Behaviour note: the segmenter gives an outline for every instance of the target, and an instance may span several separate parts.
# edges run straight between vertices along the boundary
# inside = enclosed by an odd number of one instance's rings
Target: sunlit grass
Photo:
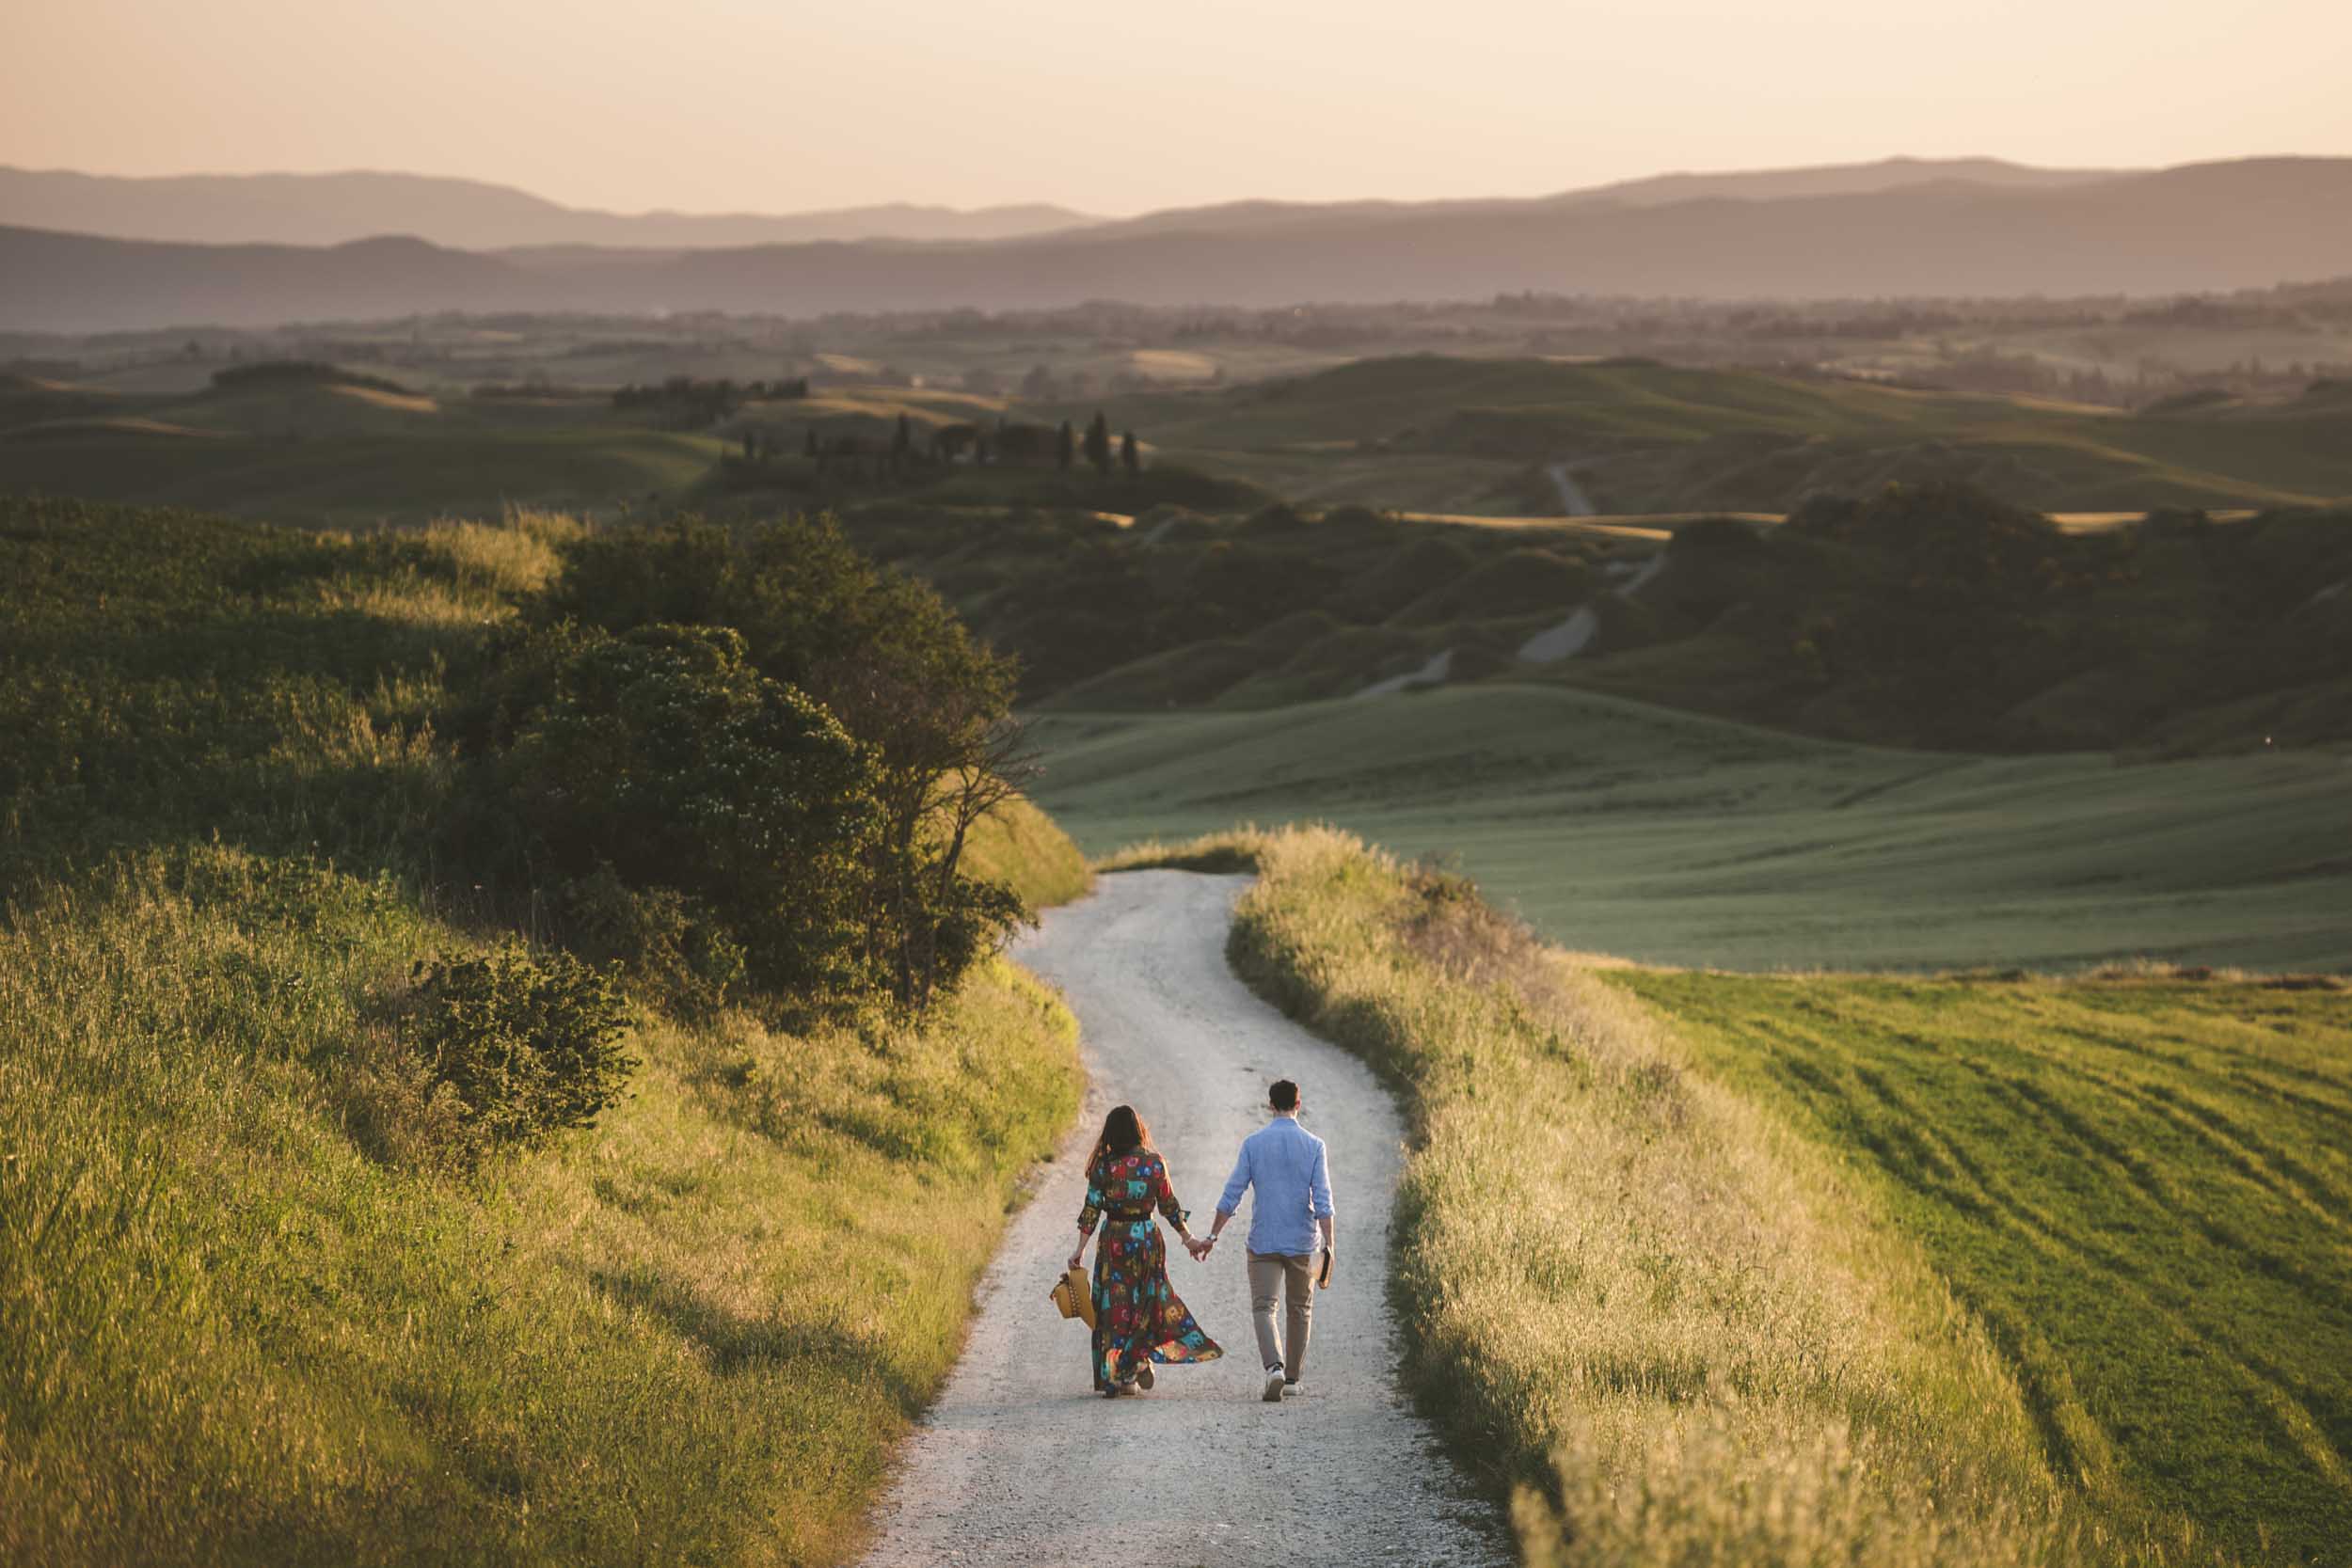
[[[2177,1527],[2137,1495],[2055,1474],[2011,1361],[1934,1268],[1934,1256],[1849,1186],[1837,1160],[1709,1074],[1677,1035],[1632,997],[1486,910],[1459,883],[1407,870],[1340,832],[1316,830],[1259,837],[1242,847],[1263,876],[1240,904],[1232,954],[1244,975],[1288,1009],[1365,1055],[1404,1091],[1414,1140],[1399,1196],[1395,1291],[1405,1312],[1412,1386],[1472,1463],[1510,1489],[1527,1558],[1544,1563],[2095,1563],[2176,1560]]]
[[[1833,743],[1554,687],[1475,685],[1389,699],[1303,703],[1258,712],[1044,713],[1035,726],[1047,764],[1038,799],[1091,855],[1152,834],[1175,840],[1244,822],[1329,821],[1402,855],[1443,854],[1555,942],[1659,963],[1762,970],[1789,966],[1857,969],[2005,965],[2068,970],[2140,953],[2189,963],[2335,969],[2352,961],[2342,907],[2352,885],[2330,851],[2352,810],[2352,770],[2339,748],[2130,764],[2095,752],[2011,758]]]
[[[975,825],[968,835],[961,869],[965,875],[1011,886],[1032,909],[1043,909],[1080,897],[1091,887],[1091,872],[1082,853],[1042,811],[1025,799],[1015,797]]]
[[[1621,971],[1613,980],[1674,1018],[1709,1072],[1756,1098],[1843,1160],[1992,1331],[2026,1396],[2050,1463],[2094,1497],[2144,1496],[2179,1510],[2237,1553],[2318,1562],[2352,1537],[2352,998],[2329,983],[2186,976],[2156,966],[2122,966],[2099,980],[1877,980],[1831,975],[1787,978]]]
[[[443,520],[427,525],[421,532],[425,549],[445,559],[453,568],[460,589],[508,594],[530,593],[545,587],[561,570],[561,546],[584,534],[586,525],[566,514],[511,507],[501,524]]]
[[[918,1028],[872,1017],[798,1036],[735,1013],[695,1029],[642,1013],[629,1098],[548,1148],[468,1171],[440,1157],[425,1065],[403,1028],[416,961],[499,935],[483,897],[434,860],[460,761],[436,723],[468,661],[578,525],[531,515],[405,534],[318,532],[66,503],[9,502],[0,513],[0,1564],[836,1562],[850,1555],[893,1444],[944,1376],[1022,1170],[1052,1146],[1076,1107],[1075,1025],[1044,990],[1001,960],[977,971]],[[1086,875],[1075,848],[1030,810],[986,838],[993,864],[1046,902]]]
[[[415,958],[447,938],[390,886],[220,853],[124,868],[105,888],[58,891],[0,929],[0,1550],[6,1560],[42,1563],[835,1560],[850,1545],[891,1446],[948,1368],[971,1286],[999,1230],[1015,1175],[1049,1148],[1076,1103],[1073,1025],[1039,986],[998,963],[918,1030],[850,1029],[795,1038],[736,1018],[703,1032],[653,1022],[632,1043],[646,1061],[628,1101],[549,1152],[496,1167],[482,1187],[369,1157],[364,1068],[383,1052],[383,1003]]]

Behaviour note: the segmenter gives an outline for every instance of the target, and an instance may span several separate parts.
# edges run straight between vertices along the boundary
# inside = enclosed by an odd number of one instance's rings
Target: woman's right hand
[[[1083,1247],[1071,1255],[1067,1266],[1070,1270],[1078,1270],[1082,1267],[1083,1259]]]

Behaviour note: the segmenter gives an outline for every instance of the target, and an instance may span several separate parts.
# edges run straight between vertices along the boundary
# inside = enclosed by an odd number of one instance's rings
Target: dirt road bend
[[[1405,1406],[1394,1382],[1395,1331],[1384,1299],[1391,1198],[1402,1153],[1396,1108],[1360,1062],[1294,1025],[1245,989],[1223,958],[1230,911],[1247,879],[1159,871],[1107,876],[1086,901],[1050,912],[1018,957],[1061,989],[1081,1023],[1091,1088],[1080,1127],[1014,1224],[984,1281],[968,1346],[941,1400],[919,1427],[882,1510],[869,1568],[924,1564],[1415,1564],[1487,1565],[1509,1561],[1492,1510],[1468,1497],[1427,1427]],[[1284,1075],[1302,1084],[1308,1126],[1327,1139],[1339,1221],[1334,1286],[1319,1294],[1304,1395],[1263,1404],[1245,1278],[1247,1204],[1208,1264],[1195,1264],[1168,1235],[1172,1281],[1226,1357],[1203,1366],[1161,1368],[1155,1392],[1113,1402],[1091,1392],[1084,1326],[1058,1319],[1045,1294],[1072,1248],[1089,1142],[1110,1104],[1134,1102],[1151,1127],[1198,1232],[1204,1233],[1241,1138],[1263,1123],[1265,1085]]]

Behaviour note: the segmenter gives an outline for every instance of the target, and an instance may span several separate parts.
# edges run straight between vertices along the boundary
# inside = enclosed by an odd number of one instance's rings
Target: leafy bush
[[[2083,668],[2094,657],[2083,607],[2102,577],[2115,569],[2116,540],[2067,536],[2047,519],[1963,483],[1888,486],[1858,506],[1844,524],[1844,542],[1855,547],[1851,599],[1815,626],[1810,638],[1828,677],[1850,688],[1863,708],[1902,724],[1906,737],[1939,744],[1990,744],[1997,737],[1999,716],[2021,699]]]
[[[1669,556],[1677,560],[1703,553],[1753,554],[1759,550],[1763,542],[1756,527],[1738,519],[1721,516],[1696,518],[1676,530],[1666,545]]]
[[[565,577],[532,610],[543,626],[571,620],[617,634],[649,626],[727,628],[739,662],[768,680],[802,690],[867,749],[875,816],[868,829],[838,814],[829,836],[803,840],[767,893],[777,896],[756,935],[739,923],[744,853],[702,843],[668,842],[659,858],[703,863],[726,885],[715,889],[636,872],[616,854],[608,857],[632,885],[663,880],[731,912],[770,984],[876,984],[918,1007],[1025,915],[1020,902],[970,886],[958,868],[972,825],[1014,795],[1022,767],[1009,715],[1017,667],[977,640],[932,589],[861,556],[831,520],[783,519],[733,531],[691,517],[590,536],[570,546]],[[804,956],[818,951],[818,932],[852,926],[863,971],[810,970],[770,954],[786,938]],[[778,844],[746,847],[773,859]],[[796,932],[776,926],[794,917],[807,927]]]
[[[629,1013],[612,976],[560,951],[536,958],[513,940],[482,956],[446,954],[421,969],[420,1044],[428,1056],[434,1080],[454,1091],[466,1131],[489,1146],[529,1146],[564,1129],[593,1125],[596,1115],[616,1101],[636,1062],[620,1044]]]
[[[495,773],[509,808],[530,833],[536,868],[574,886],[604,937],[650,942],[632,956],[721,988],[738,952],[763,986],[801,994],[871,985],[864,930],[865,864],[882,824],[872,758],[817,701],[751,668],[740,634],[722,626],[651,626],[616,637],[590,635],[553,667],[549,698],[524,722]],[[608,874],[630,889],[669,891],[623,913],[596,881]],[[647,919],[665,924],[670,934],[647,937]]]
[[[1517,548],[1493,558],[1415,598],[1391,618],[1399,626],[1429,626],[1458,619],[1502,617],[1534,614],[1564,615],[1592,594],[1595,587],[1594,574],[1584,562],[1538,548]]]
[[[628,966],[639,985],[670,1012],[693,1020],[708,1021],[739,991],[749,974],[749,954],[707,902],[664,886],[632,888],[607,863],[589,876],[565,882],[557,900],[569,945],[592,958]]]

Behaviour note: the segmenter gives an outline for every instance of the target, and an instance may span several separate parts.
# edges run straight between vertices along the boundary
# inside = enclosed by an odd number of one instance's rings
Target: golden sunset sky
[[[1665,0],[1602,7],[1526,0],[1256,0],[801,4],[801,0],[11,0],[0,24],[0,164],[128,174],[373,168],[457,175],[518,185],[565,203],[623,210],[781,211],[904,200],[968,206],[1043,199],[1107,214],[1232,198],[1529,195],[1655,173],[1975,153],[2064,166],[2141,166],[2268,152],[2352,154],[2352,5],[2340,0],[1991,0],[1931,7],[1898,0]]]

